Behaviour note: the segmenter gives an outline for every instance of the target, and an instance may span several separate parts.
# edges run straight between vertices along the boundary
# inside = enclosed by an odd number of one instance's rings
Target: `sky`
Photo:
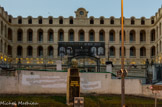
[[[0,5],[2,8],[3,6],[5,10],[14,17],[20,16],[25,17],[31,16],[34,17],[42,16],[46,18],[46,17],[51,16],[58,18],[56,17],[62,16],[66,18],[70,17],[68,16],[74,16],[75,18],[75,14],[74,11],[81,7],[85,8],[89,13],[88,12],[88,17],[93,16],[97,18],[101,17],[99,16],[103,16],[106,18],[113,16],[117,18],[119,18],[121,15],[121,0],[0,0]],[[137,18],[143,17],[150,18],[150,17],[155,15],[155,14],[162,5],[162,0],[124,0],[124,16],[125,18],[129,18],[133,16]]]

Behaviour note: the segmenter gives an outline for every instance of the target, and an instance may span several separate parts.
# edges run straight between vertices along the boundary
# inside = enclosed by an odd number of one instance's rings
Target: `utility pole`
[[[122,38],[121,51],[121,69],[124,70],[124,37],[123,24],[124,24],[123,21],[123,0],[121,0],[121,34]],[[121,107],[125,107],[125,77],[123,73],[122,72],[121,79]]]

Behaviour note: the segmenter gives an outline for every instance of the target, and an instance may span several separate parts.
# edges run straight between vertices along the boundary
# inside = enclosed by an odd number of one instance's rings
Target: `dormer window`
[[[92,18],[90,18],[90,24],[94,24],[94,19]]]
[[[80,15],[84,15],[84,12],[82,11],[80,11]]]
[[[104,24],[104,19],[102,18],[100,18],[100,24]]]
[[[59,18],[59,24],[63,24],[63,18],[61,18],[63,17]]]
[[[141,25],[145,25],[145,19],[143,17],[141,20]]]
[[[39,24],[42,24],[42,18],[40,17],[38,21]]]
[[[110,24],[114,24],[114,18],[111,18],[110,20]]]
[[[152,16],[151,20],[151,24],[154,24],[154,18]]]
[[[18,18],[18,24],[22,24],[22,18]]]
[[[83,8],[79,8],[75,11],[76,15],[76,18],[87,18],[88,11],[87,11]]]
[[[53,22],[52,18],[49,18],[49,24],[53,24]]]
[[[28,24],[32,24],[32,19],[33,18],[29,17],[28,22]]]
[[[69,22],[69,24],[73,24],[73,17],[70,17]]]
[[[131,25],[134,25],[135,23],[135,19],[133,18],[131,18]]]
[[[10,17],[9,19],[9,23],[12,23],[12,19]]]

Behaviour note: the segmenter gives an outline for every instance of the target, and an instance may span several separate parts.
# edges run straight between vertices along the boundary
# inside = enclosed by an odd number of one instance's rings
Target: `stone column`
[[[37,45],[34,45],[33,48],[33,57],[36,58],[37,56]]]
[[[120,46],[116,46],[115,49],[115,51],[116,53],[115,52],[116,58],[120,58]]]
[[[79,31],[75,29],[74,32],[74,41],[77,42],[79,41],[78,35],[79,37],[78,32]]]
[[[27,29],[23,29],[23,37],[22,40],[23,38],[23,43],[27,43]]]
[[[136,44],[140,44],[140,31],[138,30],[136,30]]]
[[[55,43],[54,48],[54,58],[57,58],[58,56],[58,31],[59,30],[55,29],[54,36],[54,45]]]
[[[33,29],[33,43],[38,43],[38,39],[37,36],[38,38],[37,29]]]
[[[22,55],[23,53],[22,57],[25,58],[27,57],[27,47],[26,46],[22,46],[23,50],[23,51]]]
[[[146,44],[150,44],[150,34],[149,30],[146,30]]]
[[[87,42],[89,41],[89,34],[88,30],[85,30],[84,40],[85,39],[84,41]]]
[[[125,54],[125,58],[130,58],[130,48],[125,46],[125,52],[126,50]]]
[[[146,47],[146,58],[150,59],[151,55],[150,52],[150,48],[148,47]]]
[[[66,30],[64,30],[64,42],[68,42],[68,31]]]
[[[115,43],[118,44],[119,44],[120,40],[119,41],[120,38],[119,37],[120,35],[119,34],[120,30],[116,30],[115,33]]]
[[[17,43],[17,29],[13,29],[13,35],[12,40],[13,38],[13,43]]]
[[[125,30],[125,42],[123,43],[129,43],[130,42],[129,39],[130,38],[129,35],[129,30]]]
[[[99,42],[99,31],[97,30],[93,33],[96,33],[94,34],[95,36],[94,39],[95,37],[95,42]]]
[[[110,45],[109,42],[109,38],[110,34],[109,36],[109,30],[108,30],[106,31],[105,32],[105,43]]]
[[[58,45],[54,45],[54,58],[58,58]]]
[[[48,43],[48,30],[46,28],[43,32],[43,43],[46,43],[44,44]]]
[[[55,30],[54,35],[54,43],[57,43],[58,41],[58,32],[59,31]]]

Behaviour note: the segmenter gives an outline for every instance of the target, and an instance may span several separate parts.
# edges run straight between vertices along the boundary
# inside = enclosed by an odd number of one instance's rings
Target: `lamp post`
[[[121,51],[121,69],[124,70],[124,38],[123,25],[123,0],[121,0],[121,34],[122,38]],[[125,107],[125,77],[122,73],[121,78],[121,106],[124,107]]]

